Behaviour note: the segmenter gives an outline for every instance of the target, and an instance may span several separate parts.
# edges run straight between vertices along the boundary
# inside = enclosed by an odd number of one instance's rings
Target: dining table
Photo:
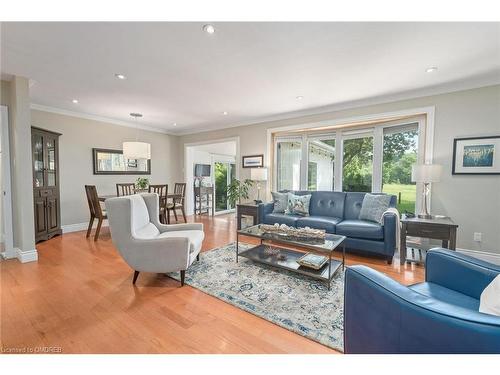
[[[99,201],[103,202],[107,199],[114,198],[118,196],[116,194],[112,194],[110,195],[99,195],[98,197]],[[182,198],[182,194],[178,194],[170,193],[172,194],[167,194],[166,199],[171,199]],[[140,192],[135,193],[138,194],[142,192]],[[165,198],[166,197],[162,198],[165,199]]]

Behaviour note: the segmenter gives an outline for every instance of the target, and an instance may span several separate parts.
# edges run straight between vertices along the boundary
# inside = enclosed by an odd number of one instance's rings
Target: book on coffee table
[[[329,259],[325,256],[319,255],[311,253],[308,253],[303,256],[297,260],[297,263],[301,265],[302,266],[310,268],[317,270],[321,269],[326,263]]]

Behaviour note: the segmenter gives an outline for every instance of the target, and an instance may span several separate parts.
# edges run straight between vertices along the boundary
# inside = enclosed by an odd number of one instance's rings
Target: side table
[[[259,215],[262,204],[247,203],[243,203],[241,204],[237,204],[237,229],[241,231],[241,221],[243,216],[248,216],[253,218],[253,224],[251,225],[255,225],[259,224]]]
[[[403,217],[401,220],[400,253],[400,264],[403,265],[407,261],[417,263],[423,263],[423,259],[415,259],[407,254],[406,240],[407,236],[411,236],[442,240],[442,247],[455,250],[456,246],[456,234],[458,226],[449,217],[439,217],[430,219],[414,218],[407,218]]]

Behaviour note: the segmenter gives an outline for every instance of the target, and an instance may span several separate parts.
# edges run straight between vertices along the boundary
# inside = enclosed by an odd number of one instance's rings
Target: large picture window
[[[274,185],[277,190],[312,190],[357,192],[383,192],[398,196],[397,208],[401,211],[415,211],[416,197],[416,184],[411,182],[411,165],[423,162],[423,149],[419,143],[419,118],[405,121],[394,121],[365,127],[345,128],[318,135],[313,132],[291,137],[275,137],[275,156]]]

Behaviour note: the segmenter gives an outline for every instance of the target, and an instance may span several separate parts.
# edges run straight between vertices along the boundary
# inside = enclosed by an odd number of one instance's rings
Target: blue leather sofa
[[[346,353],[500,353],[500,317],[479,312],[479,298],[483,290],[500,272],[500,267],[446,249],[435,249],[428,252],[426,263],[426,277],[425,282],[406,287],[376,271],[364,266],[353,266],[347,269],[345,279],[344,328],[344,349]]]
[[[307,227],[321,229],[325,229],[327,233],[344,235],[347,237],[346,248],[360,250],[366,253],[376,254],[385,258],[391,263],[396,247],[396,215],[386,215],[382,224],[358,219],[364,197],[366,193],[354,192],[308,191],[292,191],[297,195],[311,194],[309,212],[310,216],[301,216],[273,213],[274,202],[266,203],[260,210],[260,223],[273,224],[277,223],[297,227]],[[390,207],[395,207],[397,200],[396,196],[391,196]]]

